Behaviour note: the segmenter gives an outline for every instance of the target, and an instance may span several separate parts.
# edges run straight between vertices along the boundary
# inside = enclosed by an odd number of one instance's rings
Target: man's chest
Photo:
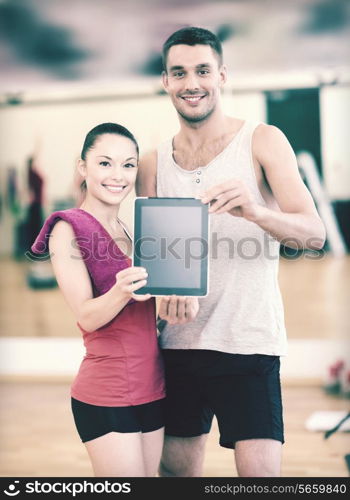
[[[232,136],[229,136],[213,142],[207,142],[196,148],[191,148],[180,145],[175,147],[173,143],[173,159],[179,166],[185,170],[194,170],[198,168],[207,166],[222,154],[228,146],[232,140]]]

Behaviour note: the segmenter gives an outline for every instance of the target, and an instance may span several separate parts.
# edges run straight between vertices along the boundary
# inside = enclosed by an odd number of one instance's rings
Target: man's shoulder
[[[140,159],[138,166],[138,171],[136,179],[135,187],[137,196],[156,196],[156,187],[157,165],[157,150],[151,150],[143,155]]]
[[[293,154],[293,150],[287,138],[281,129],[273,125],[264,123],[260,123],[254,131],[252,142],[252,150],[254,158],[256,158],[258,162],[266,168],[270,165],[275,164],[274,159],[279,158],[281,159],[287,155]]]
[[[261,142],[266,144],[266,141],[279,141],[285,137],[283,133],[279,128],[274,125],[271,125],[263,122],[259,122],[256,127],[254,131],[254,142]]]
[[[140,168],[147,168],[147,171],[151,169],[156,170],[158,159],[159,154],[162,156],[171,154],[172,150],[172,138],[162,141],[157,148],[155,148],[143,154],[140,159],[139,164]]]
[[[238,118],[236,117],[226,116],[227,120],[227,131],[231,131],[238,132],[244,127],[248,126],[252,130],[254,134],[254,138],[260,138],[264,139],[269,138],[280,135],[283,135],[282,131],[277,127],[273,125],[268,124],[259,120]]]
[[[156,168],[157,164],[157,149],[153,149],[153,150],[147,152],[141,156],[139,163],[139,167],[144,168],[150,169],[151,168]]]

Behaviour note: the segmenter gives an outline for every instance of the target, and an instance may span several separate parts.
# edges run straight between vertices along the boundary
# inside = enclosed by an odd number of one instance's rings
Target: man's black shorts
[[[234,448],[237,441],[251,439],[273,439],[284,443],[281,393],[279,372],[280,361],[278,356],[256,354],[250,355],[232,354],[208,350],[185,350],[163,349],[165,367],[167,395],[165,401],[165,433],[170,436],[185,437],[195,437],[209,432],[214,414],[217,418],[220,434],[220,446]]]

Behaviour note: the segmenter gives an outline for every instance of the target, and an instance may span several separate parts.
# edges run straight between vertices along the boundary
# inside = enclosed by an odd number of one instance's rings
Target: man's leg
[[[210,430],[214,412],[207,406],[202,380],[198,376],[199,366],[206,362],[206,351],[164,349],[163,354],[165,365],[167,396],[165,400],[165,433],[163,451],[159,472],[160,476],[169,477],[196,477],[201,476],[207,435]]]
[[[160,465],[159,474],[163,477],[200,477],[202,474],[205,446],[207,440],[208,434],[203,434],[199,436],[182,438],[184,437],[165,436],[164,443],[163,452]]]
[[[215,377],[208,378],[209,390],[209,403],[217,418],[220,434],[220,445],[226,448],[235,448],[235,456],[237,471],[240,477],[271,477],[280,475],[281,453],[283,439],[283,423],[282,406],[279,373],[279,360],[278,356],[258,355],[246,355],[222,353]]]
[[[237,441],[235,445],[235,458],[238,475],[241,477],[279,477],[280,475],[282,448],[282,443],[276,440],[270,439],[251,439],[247,440]]]

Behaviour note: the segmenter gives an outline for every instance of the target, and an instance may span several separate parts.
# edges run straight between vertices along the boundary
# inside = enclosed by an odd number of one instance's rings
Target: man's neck
[[[180,130],[176,137],[176,141],[184,146],[195,150],[201,147],[202,144],[209,140],[213,140],[229,132],[232,127],[232,118],[225,116],[220,107],[218,108],[204,121],[192,123],[187,121],[180,116]]]
[[[180,117],[181,122],[181,127],[179,133],[174,137],[172,154],[175,162],[182,168],[186,170],[191,170],[208,164],[219,154],[224,150],[233,138],[239,131],[243,124],[243,120],[227,116],[222,113],[214,115],[212,114],[208,119],[195,128],[190,124]]]

